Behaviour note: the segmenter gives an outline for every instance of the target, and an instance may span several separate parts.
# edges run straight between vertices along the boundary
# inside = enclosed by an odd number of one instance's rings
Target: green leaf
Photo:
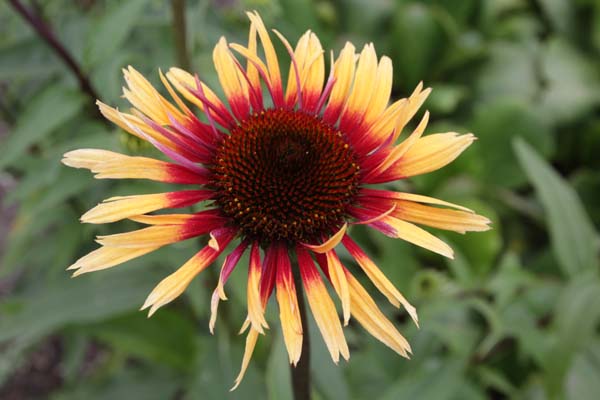
[[[579,198],[570,185],[540,157],[532,147],[519,138],[515,138],[514,147],[520,163],[535,188],[537,195],[545,210],[554,253],[563,271],[567,275],[573,276],[585,270],[596,268],[598,264],[596,256],[596,246],[594,242],[596,234]]]
[[[445,360],[442,362],[438,359],[431,362],[413,373],[401,377],[385,394],[380,400],[424,399],[434,399],[438,400],[451,399],[457,394],[464,382],[462,375],[463,362],[455,359]]]
[[[476,143],[472,146],[474,151],[480,155],[480,161],[483,167],[483,174],[481,178],[493,184],[511,187],[524,183],[526,178],[519,167],[513,151],[511,141],[514,136],[521,136],[529,143],[535,146],[545,157],[554,151],[554,143],[552,134],[546,121],[534,112],[530,108],[525,102],[505,99],[486,103],[477,108],[471,126],[478,139]]]
[[[234,380],[239,371],[245,342],[244,336],[235,336],[231,340],[229,329],[221,320],[217,319],[216,335],[212,336],[197,336],[200,349],[192,376],[187,388],[185,399],[189,400],[204,399],[224,399],[231,398],[243,400],[265,399],[263,380],[264,375],[259,377],[256,365],[256,359],[263,336],[260,337],[251,362],[240,386],[232,394],[230,390],[234,384]]]
[[[139,269],[132,269],[133,264],[126,267],[99,273],[85,275],[76,279],[71,279],[66,271],[63,278],[54,283],[43,286],[43,290],[36,290],[36,294],[30,293],[23,297],[21,305],[18,310],[12,313],[5,313],[0,321],[0,342],[12,339],[25,337],[35,339],[47,334],[68,324],[94,322],[138,308],[151,289],[159,280],[159,275],[147,266],[143,271]]]
[[[539,106],[548,120],[560,123],[572,122],[589,111],[600,103],[600,75],[597,64],[593,63],[591,59],[579,52],[567,42],[559,39],[552,39],[544,48],[542,52],[541,63],[544,81],[547,89],[542,92],[541,101]]]
[[[148,0],[130,0],[125,2],[117,2],[114,7],[105,14],[91,32],[85,51],[85,55],[86,65],[91,66],[102,60],[109,58],[115,51],[121,47],[135,24],[139,20],[141,12]]]
[[[600,319],[600,279],[596,276],[589,276],[592,274],[582,274],[573,280],[561,293],[556,307],[553,328],[554,335],[549,340],[546,352],[544,367],[548,372],[549,377],[548,381],[551,387],[560,387],[563,381],[563,376],[567,371],[574,355],[587,345],[593,338],[596,333],[596,328]]]
[[[574,360],[572,366],[567,375],[565,392],[567,400],[596,400],[600,391],[600,380],[597,379],[600,374],[600,344],[597,340],[589,346],[587,350],[580,353]]]
[[[66,388],[55,393],[48,398],[52,400],[75,400],[86,399],[103,400],[128,399],[161,400],[174,398],[179,387],[180,382],[180,377],[176,376],[169,372],[161,370],[160,368],[142,368],[138,366],[129,366],[128,368],[120,370],[115,374],[107,379],[101,379],[100,382],[91,382],[84,380],[74,388]]]
[[[439,61],[440,56],[444,49],[445,41],[444,33],[435,15],[427,5],[416,3],[407,3],[399,6],[395,14],[392,34],[394,39],[393,43],[394,57],[394,66],[398,71],[395,75],[399,77],[405,87],[413,88],[421,80],[426,78],[436,61]],[[412,38],[419,38],[419,40],[412,40]]]
[[[498,41],[488,44],[488,60],[475,78],[478,97],[485,101],[498,101],[502,99],[519,100],[527,102],[534,98],[538,90],[535,66],[536,61],[535,56],[537,47],[529,42],[517,43]],[[508,136],[505,131],[503,135]],[[487,4],[497,4],[493,2]]]
[[[180,370],[188,370],[191,365],[196,351],[194,338],[196,334],[194,324],[182,315],[170,309],[165,309],[148,319],[145,313],[137,312],[129,314],[97,324],[88,325],[83,330],[116,348],[135,356],[146,358],[150,361],[163,365],[167,365]]]
[[[0,152],[0,169],[17,162],[27,148],[51,133],[61,125],[76,115],[80,110],[83,104],[82,96],[58,85],[49,87],[34,97],[22,113],[16,126],[9,136],[2,144],[2,152]]]
[[[329,400],[344,400],[350,398],[350,392],[345,378],[343,372],[343,367],[346,363],[342,358],[337,366],[333,361],[311,313],[307,310],[310,315],[308,328],[310,336],[311,354],[310,364],[311,362],[311,378],[314,383],[315,388],[322,394],[324,399]]]

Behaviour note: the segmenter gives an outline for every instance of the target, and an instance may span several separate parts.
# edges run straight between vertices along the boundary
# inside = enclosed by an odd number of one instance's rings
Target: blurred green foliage
[[[353,324],[345,330],[353,353],[349,362],[333,365],[313,324],[311,328],[314,393],[316,399],[466,399],[511,398],[592,400],[600,397],[600,280],[598,274],[598,229],[600,221],[600,2],[593,0],[404,1],[383,0],[217,0],[188,2],[186,18],[192,64],[202,79],[218,87],[211,56],[212,47],[222,34],[232,41],[245,42],[248,26],[243,10],[258,9],[269,27],[276,27],[292,41],[309,27],[319,35],[325,48],[339,50],[347,39],[359,46],[373,41],[379,54],[391,55],[395,70],[394,97],[407,96],[421,79],[434,90],[425,107],[433,112],[429,131],[473,131],[480,139],[451,166],[397,187],[464,204],[493,219],[493,230],[480,234],[442,234],[458,252],[455,260],[448,260],[357,227],[353,233],[387,274],[420,310],[421,330],[377,296],[379,303],[414,346],[413,360],[402,359]],[[0,5],[0,194],[2,198],[0,241],[0,397],[8,399],[43,398],[59,399],[292,398],[283,340],[275,328],[259,344],[244,383],[234,394],[227,393],[239,368],[244,339],[235,335],[245,316],[245,267],[239,267],[228,285],[230,301],[222,305],[215,337],[208,334],[208,300],[217,276],[211,271],[195,280],[184,296],[149,320],[137,310],[154,284],[186,260],[200,245],[196,242],[177,244],[119,268],[71,280],[64,268],[93,248],[94,235],[120,231],[118,226],[80,226],[77,216],[101,200],[114,195],[165,191],[164,185],[130,181],[116,182],[94,181],[88,172],[69,170],[58,163],[63,153],[74,148],[95,147],[136,154],[152,151],[96,117],[87,95],[79,90],[75,78],[50,49],[4,1]],[[106,103],[123,107],[121,67],[132,64],[157,84],[158,72],[176,64],[169,2],[154,0],[116,0],[34,2]]]

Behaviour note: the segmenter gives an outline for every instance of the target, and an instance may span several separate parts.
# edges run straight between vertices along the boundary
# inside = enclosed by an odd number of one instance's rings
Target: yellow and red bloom
[[[230,44],[222,37],[213,51],[214,64],[227,101],[223,102],[197,77],[175,67],[160,77],[173,102],[162,96],[142,75],[130,67],[124,71],[127,87],[123,94],[133,107],[132,113],[123,113],[98,101],[102,114],[126,131],[152,144],[173,162],[129,156],[103,150],[85,149],[66,152],[63,162],[70,167],[90,169],[100,179],[138,178],[192,186],[190,190],[109,198],[81,216],[85,223],[105,223],[128,219],[148,226],[139,230],[97,237],[101,247],[72,264],[75,275],[112,267],[172,243],[203,235],[210,235],[209,244],[154,288],[143,305],[151,314],[183,293],[193,278],[210,265],[234,240],[238,244],[226,257],[212,298],[210,327],[213,331],[219,300],[226,300],[224,285],[243,254],[249,250],[247,297],[248,316],[242,330],[249,329],[239,382],[244,374],[258,337],[269,327],[263,312],[274,289],[290,363],[296,364],[301,356],[303,332],[293,271],[296,267],[313,314],[334,362],[350,356],[335,305],[327,290],[327,279],[340,300],[344,326],[352,317],[378,339],[404,357],[411,352],[410,346],[338,257],[336,247],[341,243],[380,292],[396,307],[404,307],[416,324],[418,313],[346,231],[349,225],[365,224],[393,238],[399,238],[451,258],[452,250],[446,243],[414,224],[460,232],[488,230],[489,220],[455,204],[415,194],[383,190],[372,186],[434,171],[451,162],[475,140],[472,134],[439,133],[422,136],[428,121],[428,112],[402,142],[396,143],[403,130],[431,92],[420,84],[409,97],[389,104],[392,82],[392,66],[389,57],[378,58],[372,44],[366,45],[358,55],[354,46],[347,42],[325,77],[325,56],[317,36],[308,30],[299,40],[294,50],[283,36],[275,31],[290,55],[289,78],[284,92],[277,55],[265,26],[257,13],[248,13],[251,22],[248,46]],[[149,214],[162,209],[187,207],[205,201],[207,209],[193,214]],[[201,110],[200,118],[188,106],[189,102]],[[266,59],[259,57],[258,40]]]

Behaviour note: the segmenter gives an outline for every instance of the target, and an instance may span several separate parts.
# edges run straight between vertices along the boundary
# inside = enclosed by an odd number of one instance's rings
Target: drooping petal
[[[258,244],[255,241],[252,245],[249,262],[248,276],[247,293],[248,317],[252,325],[253,329],[262,334],[264,333],[263,328],[269,328],[264,316],[264,311],[265,305],[261,300],[260,292],[259,288],[261,276],[261,267],[260,252]]]
[[[438,238],[419,227],[409,222],[404,221],[392,215],[389,215],[369,225],[370,226],[380,231],[386,235],[395,238],[399,238],[437,253],[453,259],[453,251],[448,245]],[[369,214],[362,215],[367,219]]]
[[[246,342],[245,349],[242,362],[241,369],[237,377],[236,377],[234,386],[229,390],[231,391],[235,390],[240,384],[244,376],[252,356],[258,337],[259,332],[252,328],[251,328],[247,336]]]
[[[218,282],[217,287],[213,292],[211,299],[211,314],[209,324],[209,329],[212,335],[213,334],[217,315],[219,300],[227,300],[224,290],[224,286],[244,252],[248,246],[248,242],[243,241],[229,254],[227,256],[222,266]]]
[[[386,296],[390,303],[397,307],[403,306],[409,314],[418,327],[418,318],[416,310],[396,288],[375,264],[349,236],[345,236],[342,241],[343,244],[369,278],[381,293]]]
[[[300,358],[302,349],[303,331],[299,309],[297,295],[291,268],[291,263],[286,248],[281,245],[276,245],[277,268],[276,275],[276,296],[280,312],[280,318],[284,340],[288,353],[290,363],[296,365]]]
[[[335,306],[328,293],[326,288],[314,263],[307,251],[299,246],[296,249],[298,260],[298,264],[309,304],[315,320],[333,360],[337,365],[340,353],[347,360],[349,357],[349,351],[336,310]]]
[[[344,268],[335,251],[336,250],[331,250],[326,253],[325,254],[327,262],[327,268],[331,282],[342,304],[342,308],[344,321],[344,325],[348,325],[351,313],[350,309],[351,305],[350,300],[350,294],[347,280],[343,270]]]
[[[394,326],[382,313],[368,293],[350,272],[344,269],[350,289],[350,298],[352,310],[352,314],[356,319],[369,333],[399,354],[404,357],[409,358],[408,354],[412,352],[409,344],[406,340],[397,330]]]
[[[141,308],[143,310],[150,308],[148,316],[152,316],[159,308],[173,300],[183,293],[194,277],[196,276],[213,262],[217,258],[224,248],[220,251],[215,250],[209,246],[206,246],[176,271],[161,281],[152,291]],[[235,235],[235,231],[230,231],[227,236],[223,238],[224,242],[229,243]]]
[[[118,221],[130,217],[154,211],[165,208],[176,208],[189,206],[212,197],[213,192],[202,190],[190,190],[186,191],[171,192],[141,195],[119,196],[110,198],[101,203],[84,214],[81,218],[82,222],[99,224]]]

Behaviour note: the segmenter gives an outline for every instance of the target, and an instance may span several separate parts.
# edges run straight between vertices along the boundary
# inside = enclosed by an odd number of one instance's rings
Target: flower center
[[[352,148],[346,143],[343,134],[314,116],[292,110],[272,109],[251,116],[230,132],[219,145],[211,168],[212,174],[211,184],[216,190],[217,194],[215,202],[226,215],[233,219],[244,235],[263,242],[278,240],[293,242],[316,242],[335,232],[342,225],[347,214],[347,209],[357,193],[359,180],[359,170]]]

